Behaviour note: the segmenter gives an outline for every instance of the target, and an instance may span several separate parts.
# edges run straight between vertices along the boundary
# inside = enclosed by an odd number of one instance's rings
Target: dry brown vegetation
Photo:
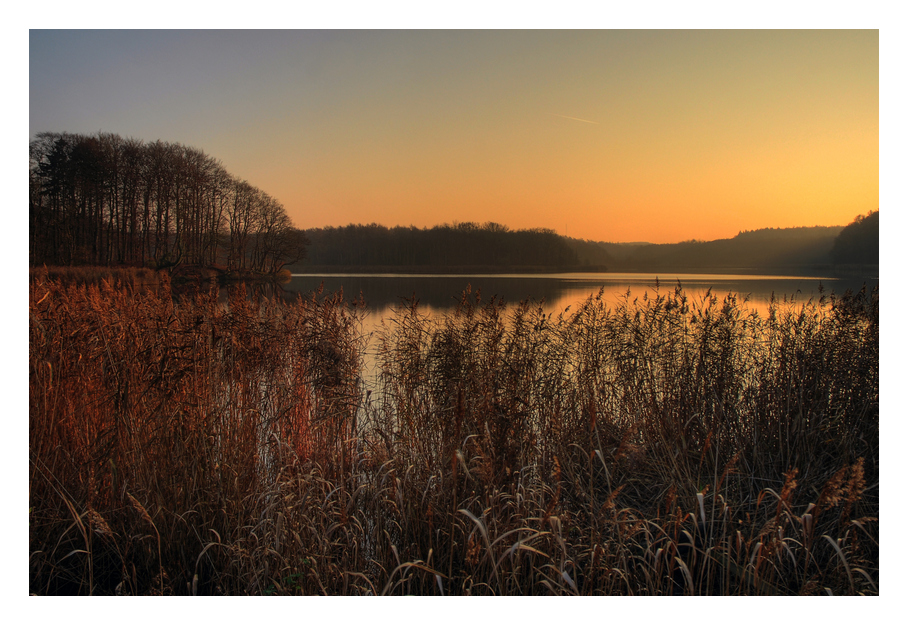
[[[874,594],[878,593],[878,330],[877,294],[861,294],[798,305],[775,303],[766,319],[749,312],[733,297],[689,302],[680,287],[608,307],[600,295],[556,317],[528,302],[512,308],[465,293],[458,309],[442,318],[429,318],[414,301],[387,320],[378,340],[379,375],[371,389],[362,382],[366,342],[359,305],[317,294],[291,304],[231,289],[226,305],[215,290],[173,298],[166,276],[157,290],[112,283],[70,285],[38,273],[30,285],[30,592],[40,594]]]
[[[99,266],[83,265],[81,266],[70,266],[34,267],[30,268],[30,281],[39,278],[70,284],[96,284],[104,280],[113,283],[125,284],[131,287],[142,286],[155,286],[160,284],[162,272],[145,267],[113,266]]]

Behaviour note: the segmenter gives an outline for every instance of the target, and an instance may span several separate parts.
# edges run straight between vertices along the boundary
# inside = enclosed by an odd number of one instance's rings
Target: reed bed
[[[378,333],[378,379],[364,383],[365,340],[361,306],[338,295],[315,294],[292,303],[249,295],[238,285],[222,303],[216,288],[174,298],[166,280],[155,290],[105,281],[96,285],[71,285],[37,274],[30,285],[30,592],[38,594],[655,595],[878,594],[878,522],[878,297],[872,292],[801,303],[773,302],[765,319],[731,296],[690,301],[679,286],[608,306],[600,294],[556,316],[529,301],[513,307],[466,292],[456,310],[442,317],[427,317],[415,301],[402,304]]]
[[[119,266],[97,266],[83,265],[81,266],[53,266],[31,267],[29,271],[30,281],[39,278],[54,280],[69,284],[97,284],[103,280],[121,284],[126,284],[131,287],[140,286],[156,286],[160,284],[161,276],[164,272],[145,267]]]

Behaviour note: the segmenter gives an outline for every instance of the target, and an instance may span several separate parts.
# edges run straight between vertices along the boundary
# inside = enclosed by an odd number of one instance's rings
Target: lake
[[[749,306],[765,313],[773,294],[779,300],[787,298],[805,302],[810,298],[818,297],[821,284],[825,293],[843,294],[847,290],[859,291],[865,280],[853,278],[837,278],[822,276],[797,276],[718,274],[581,273],[556,274],[432,275],[410,274],[295,274],[283,288],[292,293],[309,293],[323,285],[326,292],[342,290],[348,299],[362,295],[370,317],[386,317],[393,306],[408,298],[416,297],[425,311],[431,314],[442,313],[456,306],[464,289],[480,290],[484,302],[494,295],[512,305],[528,298],[542,303],[545,311],[560,311],[604,289],[604,300],[615,302],[630,290],[632,299],[654,291],[658,279],[661,291],[671,291],[679,281],[690,299],[700,298],[709,290],[720,297],[732,292],[747,298]],[[878,278],[866,280],[868,289],[878,286]]]

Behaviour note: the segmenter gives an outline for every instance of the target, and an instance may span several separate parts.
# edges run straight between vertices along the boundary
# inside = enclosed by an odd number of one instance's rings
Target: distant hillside
[[[835,241],[832,251],[834,262],[838,265],[879,265],[879,211],[872,211],[865,215],[858,215],[854,221],[843,229]]]
[[[377,224],[322,228],[305,231],[310,243],[307,263],[292,270],[327,272],[478,272],[566,272],[570,271],[767,273],[771,272],[808,273],[831,270],[833,244],[844,227],[773,228],[742,232],[733,238],[710,241],[691,241],[673,244],[609,243],[563,237],[547,229],[515,230],[490,222],[485,224],[465,223],[428,228],[402,227],[388,228]]]
[[[682,271],[701,272],[710,271],[731,272],[804,271],[830,267],[832,260],[831,254],[834,241],[842,230],[841,226],[827,227],[817,226],[781,229],[771,228],[742,232],[732,238],[709,241],[691,241],[674,244],[645,244],[637,246],[614,244],[602,244],[604,249],[614,258],[612,271]]]

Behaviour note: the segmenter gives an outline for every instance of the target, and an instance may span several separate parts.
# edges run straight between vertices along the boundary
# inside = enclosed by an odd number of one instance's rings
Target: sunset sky
[[[227,170],[280,200],[298,228],[365,223],[425,226],[462,221],[499,222],[513,228],[545,227],[573,237],[610,241],[670,242],[731,237],[743,229],[847,224],[857,215],[879,208],[879,31],[597,31],[31,31],[29,39],[29,132],[115,133],[148,141],[159,139],[197,147],[221,161]]]

